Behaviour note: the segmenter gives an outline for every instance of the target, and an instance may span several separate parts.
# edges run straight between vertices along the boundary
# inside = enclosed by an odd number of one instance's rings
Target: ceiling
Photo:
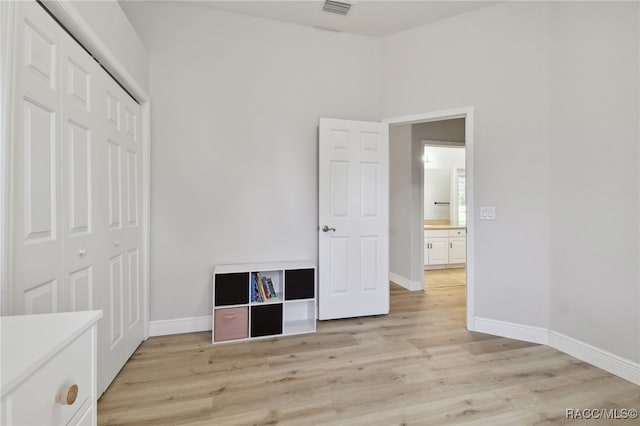
[[[254,1],[177,0],[184,3],[247,15],[336,31],[354,33],[369,36],[384,36],[491,5],[498,2],[481,0],[469,1],[452,0],[446,1],[361,0],[354,0],[349,14],[345,16],[322,12],[323,1],[314,0],[272,1],[268,0]]]

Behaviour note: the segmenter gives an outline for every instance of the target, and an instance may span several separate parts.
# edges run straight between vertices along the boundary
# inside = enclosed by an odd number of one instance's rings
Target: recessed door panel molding
[[[72,121],[68,121],[67,135],[68,143],[66,160],[68,169],[69,183],[68,192],[69,231],[70,235],[85,235],[92,232],[93,224],[93,190],[94,186],[92,164],[92,144],[90,130]]]
[[[134,151],[126,150],[126,183],[127,187],[126,196],[127,204],[126,208],[127,216],[127,225],[130,227],[134,227],[138,225],[139,186],[138,179],[138,156]]]
[[[137,140],[137,115],[133,112],[126,108],[125,109],[125,133],[129,136],[135,141]]]
[[[108,260],[108,285],[110,296],[109,298],[110,340],[111,349],[123,339],[123,328],[124,323],[123,319],[124,311],[123,278],[124,273],[123,268],[123,255],[118,255]]]
[[[24,38],[25,68],[35,76],[43,81],[52,89],[56,90],[56,43],[50,38],[33,23],[28,19],[24,19]]]
[[[379,259],[378,244],[379,239],[377,236],[365,237],[361,237],[360,246],[360,260],[361,282],[361,289],[364,291],[377,291],[379,287],[379,280],[377,276]]]
[[[106,91],[106,98],[107,110],[106,108],[107,115],[107,119],[108,123],[114,127],[119,132],[121,128],[120,113],[120,102],[110,91]]]
[[[361,150],[364,151],[372,152],[374,153],[378,151],[379,141],[380,136],[378,132],[361,132],[360,134],[361,144],[360,142]]]
[[[121,216],[122,210],[122,166],[121,162],[122,148],[120,144],[111,140],[107,140],[107,172],[108,196],[107,202],[108,210],[108,225],[110,229],[118,229],[122,227],[122,220]]]
[[[68,310],[73,311],[81,311],[94,309],[94,280],[93,267],[89,266],[73,272],[69,276],[69,297],[68,295],[69,303]]]
[[[67,86],[68,96],[81,104],[86,111],[90,111],[91,109],[90,103],[91,89],[91,85],[89,72],[84,69],[71,58],[67,58]]]
[[[360,166],[360,192],[361,198],[360,202],[362,215],[364,217],[374,217],[378,215],[378,194],[379,190],[378,179],[378,173],[379,165],[375,163],[362,162]]]
[[[128,271],[127,284],[128,310],[127,323],[129,327],[135,326],[140,319],[141,314],[140,309],[141,282],[140,277],[140,252],[137,248],[127,253]]]
[[[32,314],[53,313],[58,312],[58,279],[53,279],[32,287],[24,291],[24,299],[25,303],[24,312],[26,314]]]
[[[349,163],[344,161],[332,161],[330,165],[331,197],[331,217],[345,217],[349,216],[348,190],[349,168]]]
[[[347,260],[349,256],[348,253],[349,238],[341,237],[332,237],[330,241],[331,269],[331,294],[342,293],[347,293],[349,290],[349,266]]]
[[[23,136],[24,201],[24,212],[25,240],[32,243],[52,240],[56,238],[56,192],[57,188],[56,163],[56,115],[54,111],[49,110],[29,99],[25,99],[23,108],[24,130]]]
[[[344,130],[332,129],[330,134],[331,140],[331,149],[339,151],[345,151],[349,150],[350,133],[348,130]]]

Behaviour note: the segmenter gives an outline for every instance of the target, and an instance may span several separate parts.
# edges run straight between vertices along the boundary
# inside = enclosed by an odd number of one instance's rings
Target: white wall
[[[639,228],[639,99],[638,64],[639,15],[637,3],[529,3],[504,3],[388,37],[383,40],[383,117],[391,117],[471,105],[475,107],[474,158],[475,205],[497,207],[497,221],[475,221],[476,316],[554,331],[596,348],[594,352],[577,343],[573,350],[590,357],[600,350],[636,363],[640,361]],[[596,356],[600,363],[616,370],[617,361],[605,354]]]
[[[397,283],[413,290],[423,289],[423,278],[422,274],[423,264],[423,234],[416,234],[413,230],[423,227],[423,215],[422,211],[423,199],[422,142],[415,140],[412,133],[414,126],[410,125],[392,125],[389,129],[390,155],[390,269],[392,279],[403,278]]]
[[[411,218],[412,192],[412,176],[410,164],[412,153],[412,125],[398,125],[389,127],[389,163],[390,178],[389,186],[390,192],[389,219],[389,234],[390,272],[401,276],[408,280],[411,275],[411,230],[409,226]]]
[[[211,272],[216,264],[294,260],[317,261],[317,125],[320,117],[374,120],[380,119],[380,46],[376,39],[332,32],[216,11],[211,9],[168,3],[135,3],[123,6],[149,50],[152,106],[151,211],[151,320],[211,315]]]
[[[640,352],[639,199],[639,54],[639,18],[638,3],[561,3],[551,5],[550,76],[550,102],[551,172],[550,193],[552,292],[551,326],[554,330],[636,362],[640,362]]]
[[[547,328],[549,319],[550,248],[549,227],[549,145],[546,125],[548,112],[547,37],[544,30],[548,25],[546,4],[513,2],[493,6],[397,34],[383,39],[383,79],[382,94],[383,118],[471,106],[475,107],[474,146],[474,165],[475,205],[480,206],[496,206],[498,220],[490,222],[476,220],[475,224],[475,259],[476,311],[477,316]]]
[[[149,58],[145,47],[120,6],[117,0],[72,0],[72,4],[136,81],[142,89],[148,92],[149,88],[148,75]]]

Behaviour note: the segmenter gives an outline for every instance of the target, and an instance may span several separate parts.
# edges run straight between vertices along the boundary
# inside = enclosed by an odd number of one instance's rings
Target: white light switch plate
[[[495,220],[495,209],[494,205],[489,207],[480,207],[480,219],[483,220]]]

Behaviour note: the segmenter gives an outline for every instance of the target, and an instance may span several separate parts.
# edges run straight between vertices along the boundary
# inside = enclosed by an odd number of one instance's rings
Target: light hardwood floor
[[[454,268],[450,269],[425,270],[424,275],[425,289],[433,289],[442,287],[463,286],[466,284],[466,268]]]
[[[164,425],[424,425],[469,424],[479,425],[612,424],[606,421],[579,422],[565,419],[565,408],[640,408],[640,387],[623,380],[548,347],[468,332],[464,328],[464,286],[453,286],[412,293],[392,284],[391,313],[387,316],[319,322],[316,334],[223,345],[211,346],[209,332],[150,338],[140,346],[98,404],[98,423],[102,425],[129,424]],[[639,424],[620,420],[614,424]]]

